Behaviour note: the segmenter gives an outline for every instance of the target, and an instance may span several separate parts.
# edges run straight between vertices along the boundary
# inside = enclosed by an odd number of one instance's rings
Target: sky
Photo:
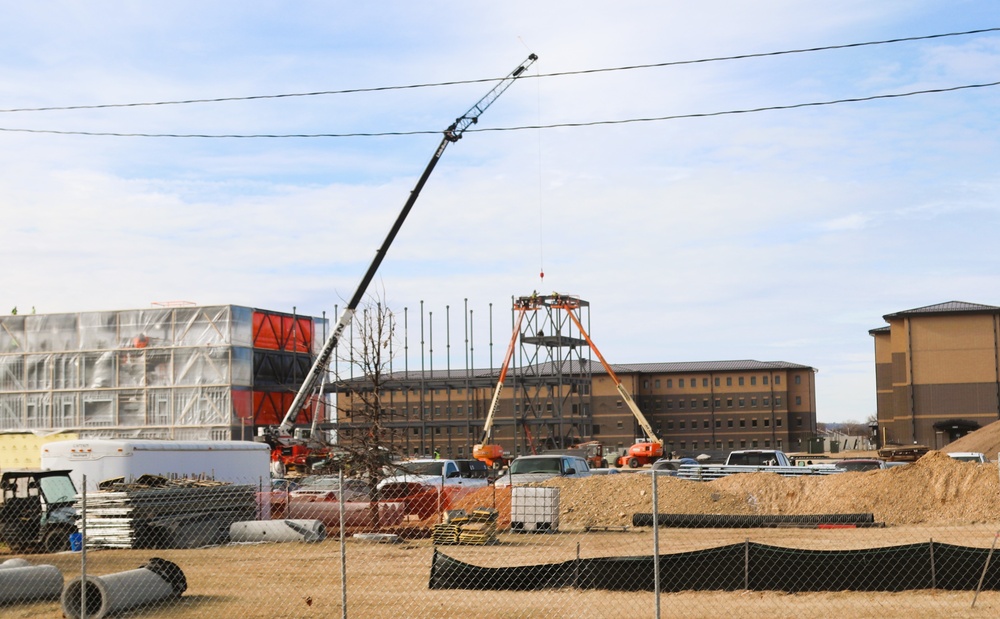
[[[1000,306],[1000,254],[993,250],[1000,212],[1000,86],[738,114],[710,114],[986,84],[1000,80],[1000,32],[789,54],[599,72],[580,72],[824,47],[1000,27],[994,0],[674,1],[448,3],[444,2],[87,2],[4,3],[0,34],[0,211],[2,221],[0,309],[52,313],[149,307],[153,303],[233,304],[334,318],[352,294],[448,126],[494,85],[533,53],[540,58],[445,152],[381,266],[370,290],[408,320],[409,365],[419,365],[421,306],[434,343],[433,367],[465,367],[465,310],[472,310],[472,366],[499,366],[510,332],[510,298],[537,291],[577,295],[590,302],[590,334],[610,363],[737,360],[786,361],[815,367],[819,422],[862,421],[876,412],[872,329],[884,325],[884,314],[954,300]],[[38,111],[15,109],[248,97],[440,83],[471,82],[445,86],[189,104]],[[426,132],[400,136],[284,138],[165,138],[40,133],[15,130],[105,133],[271,135]],[[573,127],[569,124],[672,117],[673,119]]]

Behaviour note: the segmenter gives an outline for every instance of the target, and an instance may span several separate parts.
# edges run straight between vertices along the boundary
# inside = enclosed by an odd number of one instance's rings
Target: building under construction
[[[198,306],[188,304],[133,310],[0,316],[0,432],[68,433],[91,438],[134,438],[204,440],[251,439],[258,427],[274,425],[284,416],[303,377],[313,363],[314,347],[323,342],[326,321],[310,317],[230,305]],[[300,413],[299,424],[311,423],[316,404]]]
[[[401,341],[394,341],[377,386],[351,362],[358,324],[341,344],[330,370],[340,378],[325,385],[337,397],[336,409],[324,398],[311,398],[293,422],[299,427],[316,424],[332,431],[340,441],[351,441],[353,432],[371,432],[374,422],[386,436],[386,447],[400,455],[471,456],[473,446],[483,441],[486,422],[503,371],[507,387],[498,396],[491,425],[491,440],[512,456],[597,439],[611,451],[627,447],[644,434],[615,384],[619,380],[641,409],[666,450],[689,454],[757,447],[804,451],[816,425],[814,370],[808,366],[782,362],[737,361],[612,364],[613,377],[596,357],[589,335],[590,303],[576,296],[531,295],[511,300],[509,325],[497,339],[508,344],[509,363],[495,364],[493,310],[479,330],[489,329],[487,364],[477,363],[472,311],[465,307],[463,345],[453,347],[450,308],[446,308],[443,333],[438,319],[438,342],[434,338],[434,314],[420,307],[419,328],[410,328],[410,311],[403,309]],[[198,440],[249,439],[282,422],[327,333],[325,319],[231,305],[207,306],[184,305],[133,310],[0,316],[0,432],[64,433],[93,438],[144,438]],[[360,396],[377,393],[375,412]]]
[[[358,375],[336,381],[328,388],[337,394],[337,420],[329,426],[337,431],[341,441],[350,441],[353,433],[379,429],[394,452],[414,456],[468,457],[488,432],[510,457],[591,440],[601,441],[610,451],[626,448],[643,435],[618,387],[618,381],[631,394],[668,452],[718,454],[740,448],[773,448],[794,451],[805,450],[816,431],[815,370],[808,366],[784,362],[736,361],[603,365],[592,360],[600,355],[589,336],[589,302],[574,296],[535,294],[511,300],[512,336],[503,365],[484,369],[470,365],[469,314],[466,318],[466,367],[452,370],[450,326],[446,324],[446,370],[436,369],[425,360],[424,317],[420,318],[420,370],[411,370],[406,355],[402,371],[390,366],[376,378]],[[404,349],[410,350],[408,330],[404,330]]]

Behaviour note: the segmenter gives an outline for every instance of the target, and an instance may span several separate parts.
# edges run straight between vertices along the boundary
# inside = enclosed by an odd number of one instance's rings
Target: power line
[[[731,110],[649,117],[551,124],[488,128],[469,128],[467,133],[548,129],[653,122],[777,111],[888,99],[1000,86],[1000,81],[987,83],[971,84],[958,86],[830,100]],[[441,130],[424,130],[385,132],[326,133],[308,134],[171,134],[69,131],[41,129],[7,128],[0,127],[0,132],[90,136],[103,137],[184,138],[237,139],[337,138],[380,137],[426,135],[439,135]]]
[[[142,102],[0,109],[0,113],[39,112],[182,105],[306,97],[364,93],[427,88],[493,82],[500,78],[484,78],[480,79],[449,81],[390,86],[276,94]],[[759,58],[900,43],[981,34],[1000,31],[1000,26],[981,29],[862,42],[737,55],[593,69],[526,75],[521,79],[534,79],[644,69]]]

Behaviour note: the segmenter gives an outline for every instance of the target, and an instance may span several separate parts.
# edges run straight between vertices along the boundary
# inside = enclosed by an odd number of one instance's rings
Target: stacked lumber
[[[88,493],[85,512],[78,496],[77,508],[86,520],[87,546],[113,548],[188,548],[224,543],[228,535],[229,526],[234,522],[257,519],[256,487],[242,485],[202,484],[173,483],[155,487],[131,485],[121,486],[117,489]]]
[[[434,525],[432,536],[435,545],[460,544],[468,544],[483,545],[496,542],[497,522],[499,513],[496,509],[480,507],[467,514],[464,510],[451,510],[446,515],[446,522]]]

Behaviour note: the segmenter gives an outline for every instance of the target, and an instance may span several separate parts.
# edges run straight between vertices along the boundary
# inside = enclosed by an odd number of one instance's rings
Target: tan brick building
[[[887,326],[868,331],[874,338],[879,440],[885,444],[922,444],[934,448],[940,448],[969,432],[1000,419],[1000,307],[953,301],[884,315]]]
[[[815,369],[809,366],[784,362],[734,361],[633,364],[615,364],[611,366],[664,443],[666,450],[689,456],[704,453],[720,456],[731,450],[745,448],[770,448],[804,452],[816,430]],[[601,365],[591,362],[586,382],[546,385],[543,397],[529,403],[516,376],[508,378],[508,386],[501,394],[492,438],[512,456],[565,445],[582,440],[600,440],[610,450],[628,448],[642,432],[617,390],[614,382]],[[470,457],[473,445],[480,441],[496,378],[495,371],[454,371],[387,376],[381,391],[382,427],[388,428],[395,451],[409,455],[430,455],[436,449],[445,457]],[[359,410],[359,400],[348,391],[338,392],[338,421],[334,426],[346,441],[352,432],[367,431],[367,421]],[[354,382],[354,389],[366,388]]]

